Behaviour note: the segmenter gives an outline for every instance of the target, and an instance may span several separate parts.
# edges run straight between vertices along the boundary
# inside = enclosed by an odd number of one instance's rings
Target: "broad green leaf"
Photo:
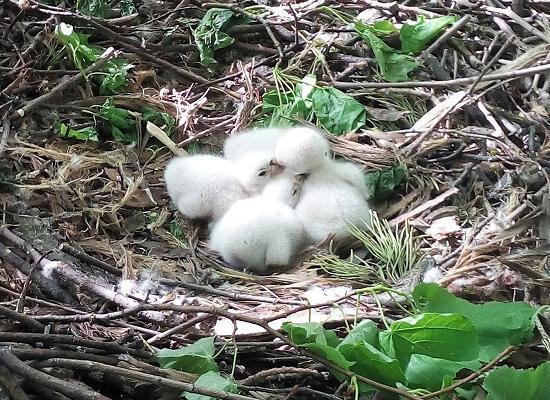
[[[483,384],[483,388],[488,392],[486,400],[546,400],[550,399],[550,362],[548,361],[533,369],[521,370],[506,366],[499,367],[488,374]]]
[[[313,111],[318,122],[321,126],[329,132],[338,135],[345,133],[354,132],[366,124],[366,111],[363,105],[350,96],[334,88],[316,88],[313,92],[312,96],[313,106]]]
[[[192,344],[180,349],[175,350],[169,349],[162,349],[154,355],[162,368],[170,368],[191,373],[202,374],[211,371],[218,372],[218,366],[213,357],[215,352],[214,341],[214,336],[200,339]]]
[[[419,64],[413,58],[408,55],[403,54],[399,54],[397,50],[392,48],[375,35],[371,27],[363,24],[355,24],[355,29],[358,34],[372,49],[380,69],[380,72],[383,78],[390,82],[407,81],[409,72],[415,69]]]
[[[112,134],[115,140],[122,142],[131,143],[137,141],[137,132],[135,128],[136,120],[128,110],[114,106],[113,100],[110,97],[102,106],[99,112],[99,116],[109,125]]]
[[[63,123],[57,122],[53,125],[57,131],[59,136],[62,137],[73,138],[84,141],[90,141],[97,142],[99,141],[98,134],[97,130],[93,127],[89,127],[78,129],[73,129]]]
[[[445,386],[441,382],[447,381],[446,377],[455,378],[456,374],[462,369],[477,370],[482,365],[478,360],[466,361],[452,361],[444,359],[432,357],[420,354],[412,354],[405,371],[405,376],[408,382],[409,388],[420,388],[435,391],[440,389]]]
[[[233,43],[234,39],[222,30],[233,24],[247,21],[247,19],[236,13],[228,9],[213,8],[208,10],[193,33],[199,54],[201,63],[205,66],[208,67],[217,63],[214,57],[214,52],[219,49],[227,47]]]
[[[379,344],[378,337],[380,330],[376,324],[371,320],[362,320],[356,327],[351,330],[348,334],[342,341],[339,346],[348,345],[354,345],[359,342],[364,341],[369,344],[379,349]]]
[[[406,382],[404,373],[398,360],[388,356],[370,344],[363,340],[359,340],[354,344],[341,344],[338,348],[339,352],[344,356],[346,360],[354,362],[354,364],[348,369],[357,374],[387,385],[394,386],[398,382],[404,383]]]
[[[396,321],[390,325],[389,331],[381,332],[379,336],[382,350],[391,357],[400,360],[402,367],[408,363],[411,354],[421,354],[453,361],[465,361],[477,359],[479,354],[479,348],[478,337],[474,325],[464,316],[457,314],[447,314],[425,313]]]
[[[265,93],[262,98],[262,111],[265,113],[271,113],[282,106],[286,105],[295,101],[295,95],[294,91],[279,92],[276,90],[272,90]]]
[[[371,193],[372,198],[378,200],[382,200],[387,198],[394,194],[397,188],[403,184],[407,179],[407,167],[403,164],[398,164],[385,170],[372,172],[365,175],[365,179],[369,193]]]
[[[225,392],[227,393],[238,394],[239,390],[235,382],[231,379],[222,377],[218,372],[209,371],[203,374],[195,381],[194,386],[201,387]],[[188,392],[184,392],[182,397],[188,400],[215,400],[216,398],[209,396]]]
[[[334,331],[325,329],[320,323],[310,322],[312,323],[296,323],[286,322],[282,324],[282,329],[289,334],[290,340],[297,345],[301,345],[313,343],[335,347],[340,343],[340,339],[336,335]]]
[[[510,345],[518,345],[532,338],[534,326],[533,317],[537,311],[528,304],[523,302],[489,302],[482,304],[472,304],[465,300],[457,298],[436,284],[419,284],[413,292],[413,297],[420,311],[434,313],[444,313],[449,312],[463,315],[474,324],[479,335],[480,353],[480,361],[488,362]]]
[[[400,36],[402,47],[401,52],[406,54],[411,53],[416,55],[426,48],[430,42],[441,34],[448,25],[454,24],[457,20],[457,18],[453,16],[445,16],[426,20],[423,16],[419,16],[419,20],[415,25],[404,24],[400,31]]]
[[[400,31],[399,30],[390,20],[382,20],[376,22],[371,26],[373,33],[377,35],[378,36],[389,36]]]

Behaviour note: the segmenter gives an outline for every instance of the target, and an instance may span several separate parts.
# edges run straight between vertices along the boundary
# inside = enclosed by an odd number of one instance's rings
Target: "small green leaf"
[[[90,141],[97,142],[99,141],[98,134],[97,130],[93,127],[89,127],[78,129],[73,129],[63,123],[57,122],[54,125],[54,127],[57,131],[59,136],[62,137],[73,138],[84,141]]]
[[[353,132],[365,125],[366,121],[366,111],[364,106],[353,98],[337,89],[330,87],[328,88],[316,88],[312,93],[313,111],[319,125],[320,125],[329,132],[338,135]]]
[[[405,54],[399,54],[397,50],[390,47],[386,43],[376,36],[371,27],[361,24],[356,23],[354,26],[357,33],[372,49],[380,69],[381,76],[388,81],[393,82],[408,81],[408,73],[420,65],[411,57]]]
[[[447,314],[425,313],[396,321],[390,325],[389,331],[379,333],[379,338],[382,349],[387,355],[400,361],[402,366],[406,365],[409,361],[411,354],[421,354],[436,358],[441,358],[453,361],[467,361],[477,359],[479,354],[479,344],[477,332],[471,321],[459,314]]]
[[[218,366],[214,360],[214,354],[215,350],[214,343],[214,336],[200,339],[194,343],[183,348],[175,350],[169,349],[162,349],[155,354],[155,358],[163,368],[170,368],[191,373],[202,374],[211,371],[218,372]]]
[[[519,370],[512,367],[505,366],[499,367],[488,374],[483,384],[483,388],[488,392],[486,400],[546,400],[550,399],[550,362],[548,361],[533,369]]]
[[[535,309],[525,302],[489,302],[482,304],[473,304],[463,299],[459,299],[435,284],[418,284],[413,292],[413,297],[418,308],[424,312],[439,313],[449,312],[463,315],[471,321],[475,326],[479,336],[480,352],[480,361],[488,362],[510,345],[518,345],[532,338],[534,326],[533,318],[536,313]]]
[[[214,52],[219,49],[229,46],[234,42],[234,39],[222,31],[228,26],[239,23],[247,22],[248,19],[228,9],[213,8],[208,10],[193,33],[199,54],[201,63],[205,66],[208,67],[217,63],[214,57]]]
[[[122,0],[119,2],[119,6],[121,13],[121,15],[124,16],[130,15],[138,12],[137,8],[132,0]]]
[[[290,340],[297,345],[301,345],[313,343],[335,347],[340,343],[340,339],[336,335],[334,331],[325,329],[320,323],[296,323],[286,322],[282,324],[282,329],[289,334]]]
[[[359,342],[364,341],[377,348],[379,348],[379,344],[378,337],[380,330],[376,324],[371,320],[366,319],[360,322],[355,328],[351,330],[348,334],[342,341],[339,346],[349,345],[353,345]]]
[[[407,167],[403,164],[396,164],[396,165],[385,170],[372,172],[365,175],[365,179],[368,190],[374,200],[382,200],[387,198],[394,194],[397,188],[403,184],[407,179]]]
[[[462,369],[477,370],[482,365],[478,360],[464,361],[452,361],[444,359],[432,357],[420,354],[412,354],[405,371],[405,376],[408,382],[409,388],[420,388],[435,391],[447,386],[441,383],[449,380],[445,377],[455,378],[456,374]]]
[[[238,394],[239,390],[234,380],[227,378],[222,377],[218,372],[214,372],[210,371],[203,374],[195,381],[194,386],[201,387],[214,390],[222,391],[226,393]],[[188,392],[184,392],[183,395],[187,400],[215,400],[216,398],[209,396]]]
[[[169,114],[164,112],[160,112],[150,107],[144,107],[142,112],[142,116],[143,120],[151,122],[160,127],[170,136],[175,130],[176,126],[176,122],[174,117]]]
[[[445,16],[426,20],[423,16],[419,16],[419,20],[415,25],[404,24],[400,31],[400,36],[402,47],[401,52],[407,54],[417,54],[426,48],[428,44],[442,33],[447,26],[455,23],[458,18],[451,16]]]
[[[108,2],[101,0],[77,0],[76,7],[82,14],[95,17],[104,18],[108,17],[111,8]]]

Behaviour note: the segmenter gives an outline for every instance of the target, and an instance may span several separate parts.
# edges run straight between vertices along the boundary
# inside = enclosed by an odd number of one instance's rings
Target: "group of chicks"
[[[333,160],[329,143],[323,134],[314,128],[301,126],[289,128],[270,128],[250,130],[228,137],[224,143],[223,157],[205,154],[174,158],[167,166],[164,177],[169,195],[181,213],[190,219],[205,219],[209,221],[209,247],[220,254],[224,261],[234,268],[246,269],[258,273],[267,273],[273,268],[288,266],[296,255],[308,246],[321,242],[330,237],[339,240],[349,237],[348,224],[361,225],[367,223],[369,218],[368,193],[363,174],[360,168],[350,162]]]

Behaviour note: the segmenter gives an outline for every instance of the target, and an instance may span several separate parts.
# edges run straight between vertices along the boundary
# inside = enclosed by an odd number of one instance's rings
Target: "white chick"
[[[287,130],[280,128],[259,128],[257,129],[247,130],[229,137],[225,140],[223,149],[224,157],[231,160],[237,160],[239,159],[248,153],[255,152],[264,152],[264,151],[272,153],[278,138]]]
[[[252,177],[261,174],[261,163],[258,159],[240,164],[211,155],[194,155],[196,156],[178,157],[168,163],[164,176],[168,193],[174,203],[182,214],[191,219],[201,219],[212,218],[216,220],[222,217],[232,204],[239,200],[247,197],[262,185],[261,178],[256,180]],[[250,185],[251,193],[248,189],[246,185]],[[258,170],[250,169],[253,167],[259,168]]]
[[[342,161],[328,160],[326,163],[326,168],[328,168],[336,174],[340,178],[355,187],[361,194],[365,199],[369,199],[370,197],[364,174],[360,167],[355,164],[351,162],[346,161]]]
[[[245,268],[258,273],[266,273],[270,267],[279,267],[288,265],[293,257],[301,248],[304,238],[303,226],[293,208],[299,198],[301,181],[295,177],[284,174],[276,178],[267,185],[261,195],[236,202],[214,227],[211,234],[209,244],[211,249],[218,252],[227,263],[236,268]]]
[[[369,207],[365,198],[361,192],[354,184],[342,178],[338,166],[335,170],[331,168],[339,163],[333,161],[325,163],[325,165],[311,174],[303,185],[301,197],[295,209],[303,224],[307,236],[311,243],[317,243],[325,240],[330,235],[334,235],[334,240],[341,240],[352,236],[348,230],[348,224],[352,223],[360,227],[369,222]]]
[[[279,168],[273,168],[270,164],[272,153],[267,151],[256,151],[243,154],[241,157],[234,161],[236,168],[238,179],[250,195],[259,194],[270,180],[279,173]]]
[[[328,140],[316,129],[308,127],[294,127],[286,130],[279,138],[276,143],[272,162],[285,167],[297,174],[309,173],[321,167],[329,159],[330,153],[330,148]]]

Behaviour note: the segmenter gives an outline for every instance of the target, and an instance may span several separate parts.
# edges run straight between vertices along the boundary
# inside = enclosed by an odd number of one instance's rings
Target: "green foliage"
[[[417,55],[431,42],[436,38],[441,35],[446,27],[453,24],[457,21],[457,18],[453,16],[445,16],[426,20],[424,16],[420,15],[417,23],[413,25],[404,24],[399,33],[402,47],[401,52],[406,54],[411,53]]]
[[[488,374],[483,385],[484,389],[488,392],[486,400],[545,400],[550,399],[550,360],[533,369],[519,370],[512,367],[505,366],[499,367]]]
[[[352,132],[365,125],[366,121],[366,111],[364,106],[348,95],[335,88],[330,87],[328,88],[316,88],[312,95],[313,111],[319,125],[329,132],[338,135],[345,133]]]
[[[209,371],[201,375],[194,384],[195,386],[200,387],[221,391],[228,393],[238,394],[239,390],[236,384],[233,379],[225,378],[221,376],[218,372]],[[207,396],[189,392],[184,392],[183,397],[188,400],[215,400],[215,397]]]
[[[72,26],[61,22],[55,29],[55,36],[65,49],[71,61],[78,69],[83,70],[91,65],[100,58],[104,52],[103,48],[88,43],[88,36],[75,32]],[[127,83],[126,79],[128,72],[132,67],[125,59],[119,58],[115,58],[110,60],[106,63],[101,71],[94,73],[94,79],[99,85],[99,91],[101,95],[109,95],[118,93],[126,87]]]
[[[355,225],[351,224],[349,228],[350,233],[363,244],[363,245],[375,261],[369,262],[376,265],[381,280],[385,282],[395,282],[402,276],[413,268],[418,258],[418,251],[416,243],[414,239],[412,228],[407,224],[401,228],[397,226],[392,228],[387,220],[379,219],[376,213],[371,212],[369,222],[360,227]]]
[[[415,291],[415,301],[423,308],[439,305],[440,300],[445,306],[441,312],[430,311],[418,314],[391,323],[386,330],[381,330],[374,322],[367,320],[361,322],[341,341],[331,331],[324,329],[321,324],[313,323],[294,324],[289,322],[284,323],[282,328],[293,342],[353,373],[394,387],[400,387],[408,390],[435,391],[452,384],[458,372],[464,369],[479,370],[483,336],[479,328],[478,314],[469,312],[474,319],[460,312],[476,306],[456,297],[434,284],[421,284]],[[491,400],[533,399],[540,400],[549,398],[550,362],[548,366],[540,367],[536,370],[518,371],[509,368],[490,374],[484,387],[488,392]],[[526,318],[516,314],[516,303],[496,303],[500,306],[483,313],[485,318],[500,327],[504,320],[515,326],[514,319],[523,321],[518,325],[526,325]],[[541,388],[544,396],[534,397],[532,390],[526,398],[519,391],[526,383],[532,388]],[[358,381],[359,391],[365,394],[372,392],[373,388]],[[535,311],[527,305],[523,310],[529,320]],[[348,379],[341,372],[334,376],[341,381]],[[463,387],[461,391],[467,398],[471,393]],[[496,340],[501,333],[496,331],[492,334]],[[507,383],[513,387],[509,396]],[[449,307],[457,310],[445,311]],[[522,340],[530,339],[527,334]]]
[[[534,325],[533,320],[536,310],[526,303],[522,302],[512,302],[508,303],[498,302],[489,302],[482,304],[473,304],[454,296],[435,284],[421,284],[416,287],[413,293],[414,300],[421,311],[432,313],[455,313],[463,315],[473,323],[479,336],[480,350],[480,361],[488,362],[510,345],[518,345],[532,338]]]
[[[212,8],[208,10],[193,33],[202,64],[207,67],[217,64],[213,54],[216,50],[230,46],[235,40],[222,30],[232,25],[248,22],[248,19],[239,14],[227,9]]]
[[[174,132],[176,128],[176,121],[174,117],[167,113],[157,111],[151,107],[145,106],[142,111],[142,119],[153,123],[163,129],[169,137]]]
[[[371,172],[365,175],[365,180],[368,190],[374,200],[383,200],[393,195],[402,184],[406,182],[408,176],[407,167],[403,164],[397,164],[385,170]]]
[[[209,372],[213,372],[217,373],[219,370],[218,366],[214,360],[215,349],[214,344],[214,336],[200,339],[192,344],[180,349],[175,350],[169,349],[162,349],[155,354],[155,358],[163,368],[170,368],[190,373],[203,374]]]
[[[316,121],[317,125],[336,135],[355,131],[366,124],[366,111],[364,106],[350,96],[333,87],[316,87],[316,78],[312,75],[307,75],[290,90],[284,91],[273,90],[264,94],[262,109],[264,113],[270,115],[265,124],[271,126],[283,127],[292,126],[301,121]]]
[[[115,140],[124,143],[132,143],[137,141],[136,118],[127,110],[115,106],[113,101],[110,97],[102,106],[99,112],[99,117],[105,121],[109,128]]]
[[[76,8],[84,15],[93,16],[101,18],[105,18],[109,16],[110,9],[111,9],[110,5],[107,1],[103,0],[77,0],[76,4]]]
[[[54,128],[57,132],[60,137],[72,138],[83,141],[90,141],[97,142],[99,141],[98,134],[97,130],[93,127],[87,127],[79,129],[73,129],[64,123],[57,121],[54,124]]]
[[[119,2],[119,6],[121,13],[121,15],[124,16],[130,15],[138,12],[138,11],[133,1],[134,0],[122,0]]]

